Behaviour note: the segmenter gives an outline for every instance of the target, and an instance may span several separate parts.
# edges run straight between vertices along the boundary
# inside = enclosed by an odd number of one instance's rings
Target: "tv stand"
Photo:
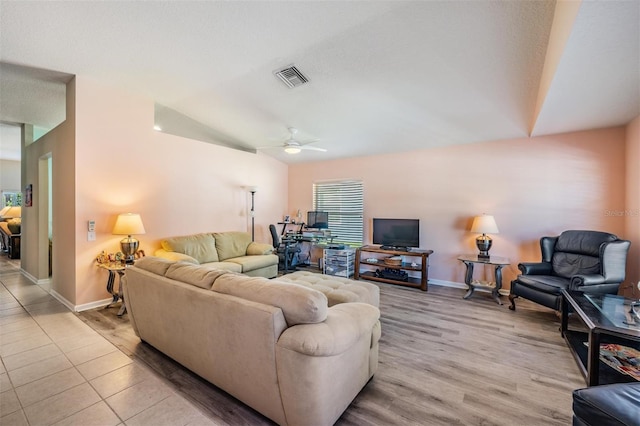
[[[382,245],[379,249],[392,251],[409,252],[410,250],[410,248],[401,246],[392,246]]]
[[[364,246],[357,249],[355,258],[354,277],[355,281],[361,278],[368,280],[419,288],[423,291],[428,291],[428,275],[429,257],[433,252],[432,250],[412,249],[399,250],[397,247],[392,250],[384,248],[388,246]],[[360,272],[361,265],[400,270],[405,271],[416,271],[420,273],[420,277],[409,277],[408,281],[397,280],[378,276],[371,270]],[[370,254],[381,254],[391,256],[406,256],[420,258],[420,261],[410,262],[405,262],[399,265],[391,265],[384,263],[384,257],[374,258]],[[363,252],[368,254],[363,256]]]

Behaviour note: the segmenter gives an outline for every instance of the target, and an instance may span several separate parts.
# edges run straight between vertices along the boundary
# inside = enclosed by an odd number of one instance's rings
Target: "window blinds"
[[[315,211],[324,211],[329,213],[329,227],[332,235],[335,235],[334,242],[350,245],[355,245],[360,246],[363,242],[363,185],[362,181],[354,180],[347,180],[343,181],[335,181],[314,183],[313,188],[313,203]]]

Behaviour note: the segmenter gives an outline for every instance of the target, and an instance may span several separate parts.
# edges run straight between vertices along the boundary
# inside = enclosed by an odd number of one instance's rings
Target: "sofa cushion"
[[[231,295],[252,301],[277,307],[281,309],[288,325],[320,323],[327,318],[328,304],[326,296],[318,291],[298,285],[282,282],[274,282],[261,277],[253,277],[239,276],[234,273],[222,276],[215,280],[212,290],[217,292]]]
[[[169,267],[176,262],[169,260],[151,256],[147,256],[135,261],[135,266],[148,271],[154,273],[158,275],[164,276]]]
[[[597,274],[601,273],[600,267],[600,248],[603,243],[617,240],[617,236],[604,232],[571,230],[565,231],[557,238],[552,259],[553,269],[555,274],[562,277],[569,278],[575,275],[584,275]]]
[[[553,269],[555,274],[561,277],[570,278],[575,275],[583,275],[600,274],[600,264],[599,257],[563,252],[556,252],[553,254],[552,261]]]
[[[296,271],[296,272],[284,275],[275,279],[278,281],[284,281],[291,282],[318,290],[327,295],[329,307],[340,303],[357,302],[367,303],[376,307],[379,307],[379,287],[375,284],[362,281],[357,281],[347,278],[321,274],[305,271]]]
[[[241,273],[243,272],[242,265],[229,261],[222,262],[210,262],[201,265],[211,269],[220,269],[232,272]]]
[[[562,290],[568,288],[570,281],[562,277],[547,275],[518,275],[518,283],[526,287],[533,288],[539,291],[556,295],[560,295]]]
[[[247,249],[251,242],[251,234],[244,232],[231,231],[231,232],[216,233],[212,234],[215,239],[215,246],[217,250],[217,254],[220,261],[233,258],[247,255]]]
[[[561,233],[556,242],[555,251],[565,252],[577,254],[581,254],[595,257],[599,257],[600,246],[606,242],[616,241],[618,238],[614,235],[609,233],[594,231],[568,230]]]
[[[225,274],[229,274],[231,272],[225,270],[209,268],[201,265],[196,265],[180,262],[178,262],[171,265],[166,272],[165,276],[169,278],[196,286],[205,289],[210,289],[217,278]]]
[[[192,257],[200,263],[215,262],[220,260],[218,254],[216,247],[216,242],[213,235],[206,233],[200,233],[202,234],[197,234],[185,236],[174,237],[163,240],[161,244],[164,249],[168,251],[182,253]]]
[[[155,251],[155,256],[170,260],[171,261],[178,261],[190,263],[198,265],[200,263],[194,258],[185,254],[166,250],[161,248]]]
[[[225,263],[234,263],[240,265],[243,269],[239,272],[246,272],[268,267],[272,265],[277,264],[278,260],[277,255],[264,255],[260,256],[244,256],[227,259]]]

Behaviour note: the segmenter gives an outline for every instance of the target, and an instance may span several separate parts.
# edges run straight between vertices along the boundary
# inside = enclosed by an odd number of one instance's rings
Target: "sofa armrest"
[[[519,263],[518,266],[519,270],[521,271],[523,275],[552,275],[552,267],[551,263],[546,262],[530,263]]]
[[[156,257],[160,257],[174,261],[179,261],[186,262],[198,265],[200,263],[196,259],[190,256],[181,253],[168,251],[164,249],[158,249],[154,253]]]
[[[261,243],[251,242],[247,248],[246,255],[267,255],[273,253],[274,248],[271,244]]]
[[[375,327],[380,317],[380,311],[376,307],[363,303],[343,303],[329,308],[326,320],[320,323],[312,324],[300,324],[289,328],[282,333],[277,343],[280,348],[285,349],[309,356],[324,357],[336,355],[344,352],[365,335],[373,335]]]

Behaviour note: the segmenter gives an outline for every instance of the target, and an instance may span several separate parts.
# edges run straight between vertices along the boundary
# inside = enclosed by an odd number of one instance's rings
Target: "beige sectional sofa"
[[[128,269],[124,278],[124,292],[131,324],[140,338],[212,383],[281,425],[332,425],[378,369],[378,343],[381,333],[378,308],[366,303],[343,303],[329,307],[327,297],[321,292],[305,286],[276,279],[269,280],[182,262],[175,262],[155,257],[145,257]]]
[[[277,276],[278,264],[278,256],[273,253],[273,246],[269,244],[252,242],[250,233],[230,231],[232,232],[204,233],[168,238],[161,241],[162,248],[155,252],[155,256],[173,260],[205,265],[234,272],[242,273],[246,275],[273,278]]]

